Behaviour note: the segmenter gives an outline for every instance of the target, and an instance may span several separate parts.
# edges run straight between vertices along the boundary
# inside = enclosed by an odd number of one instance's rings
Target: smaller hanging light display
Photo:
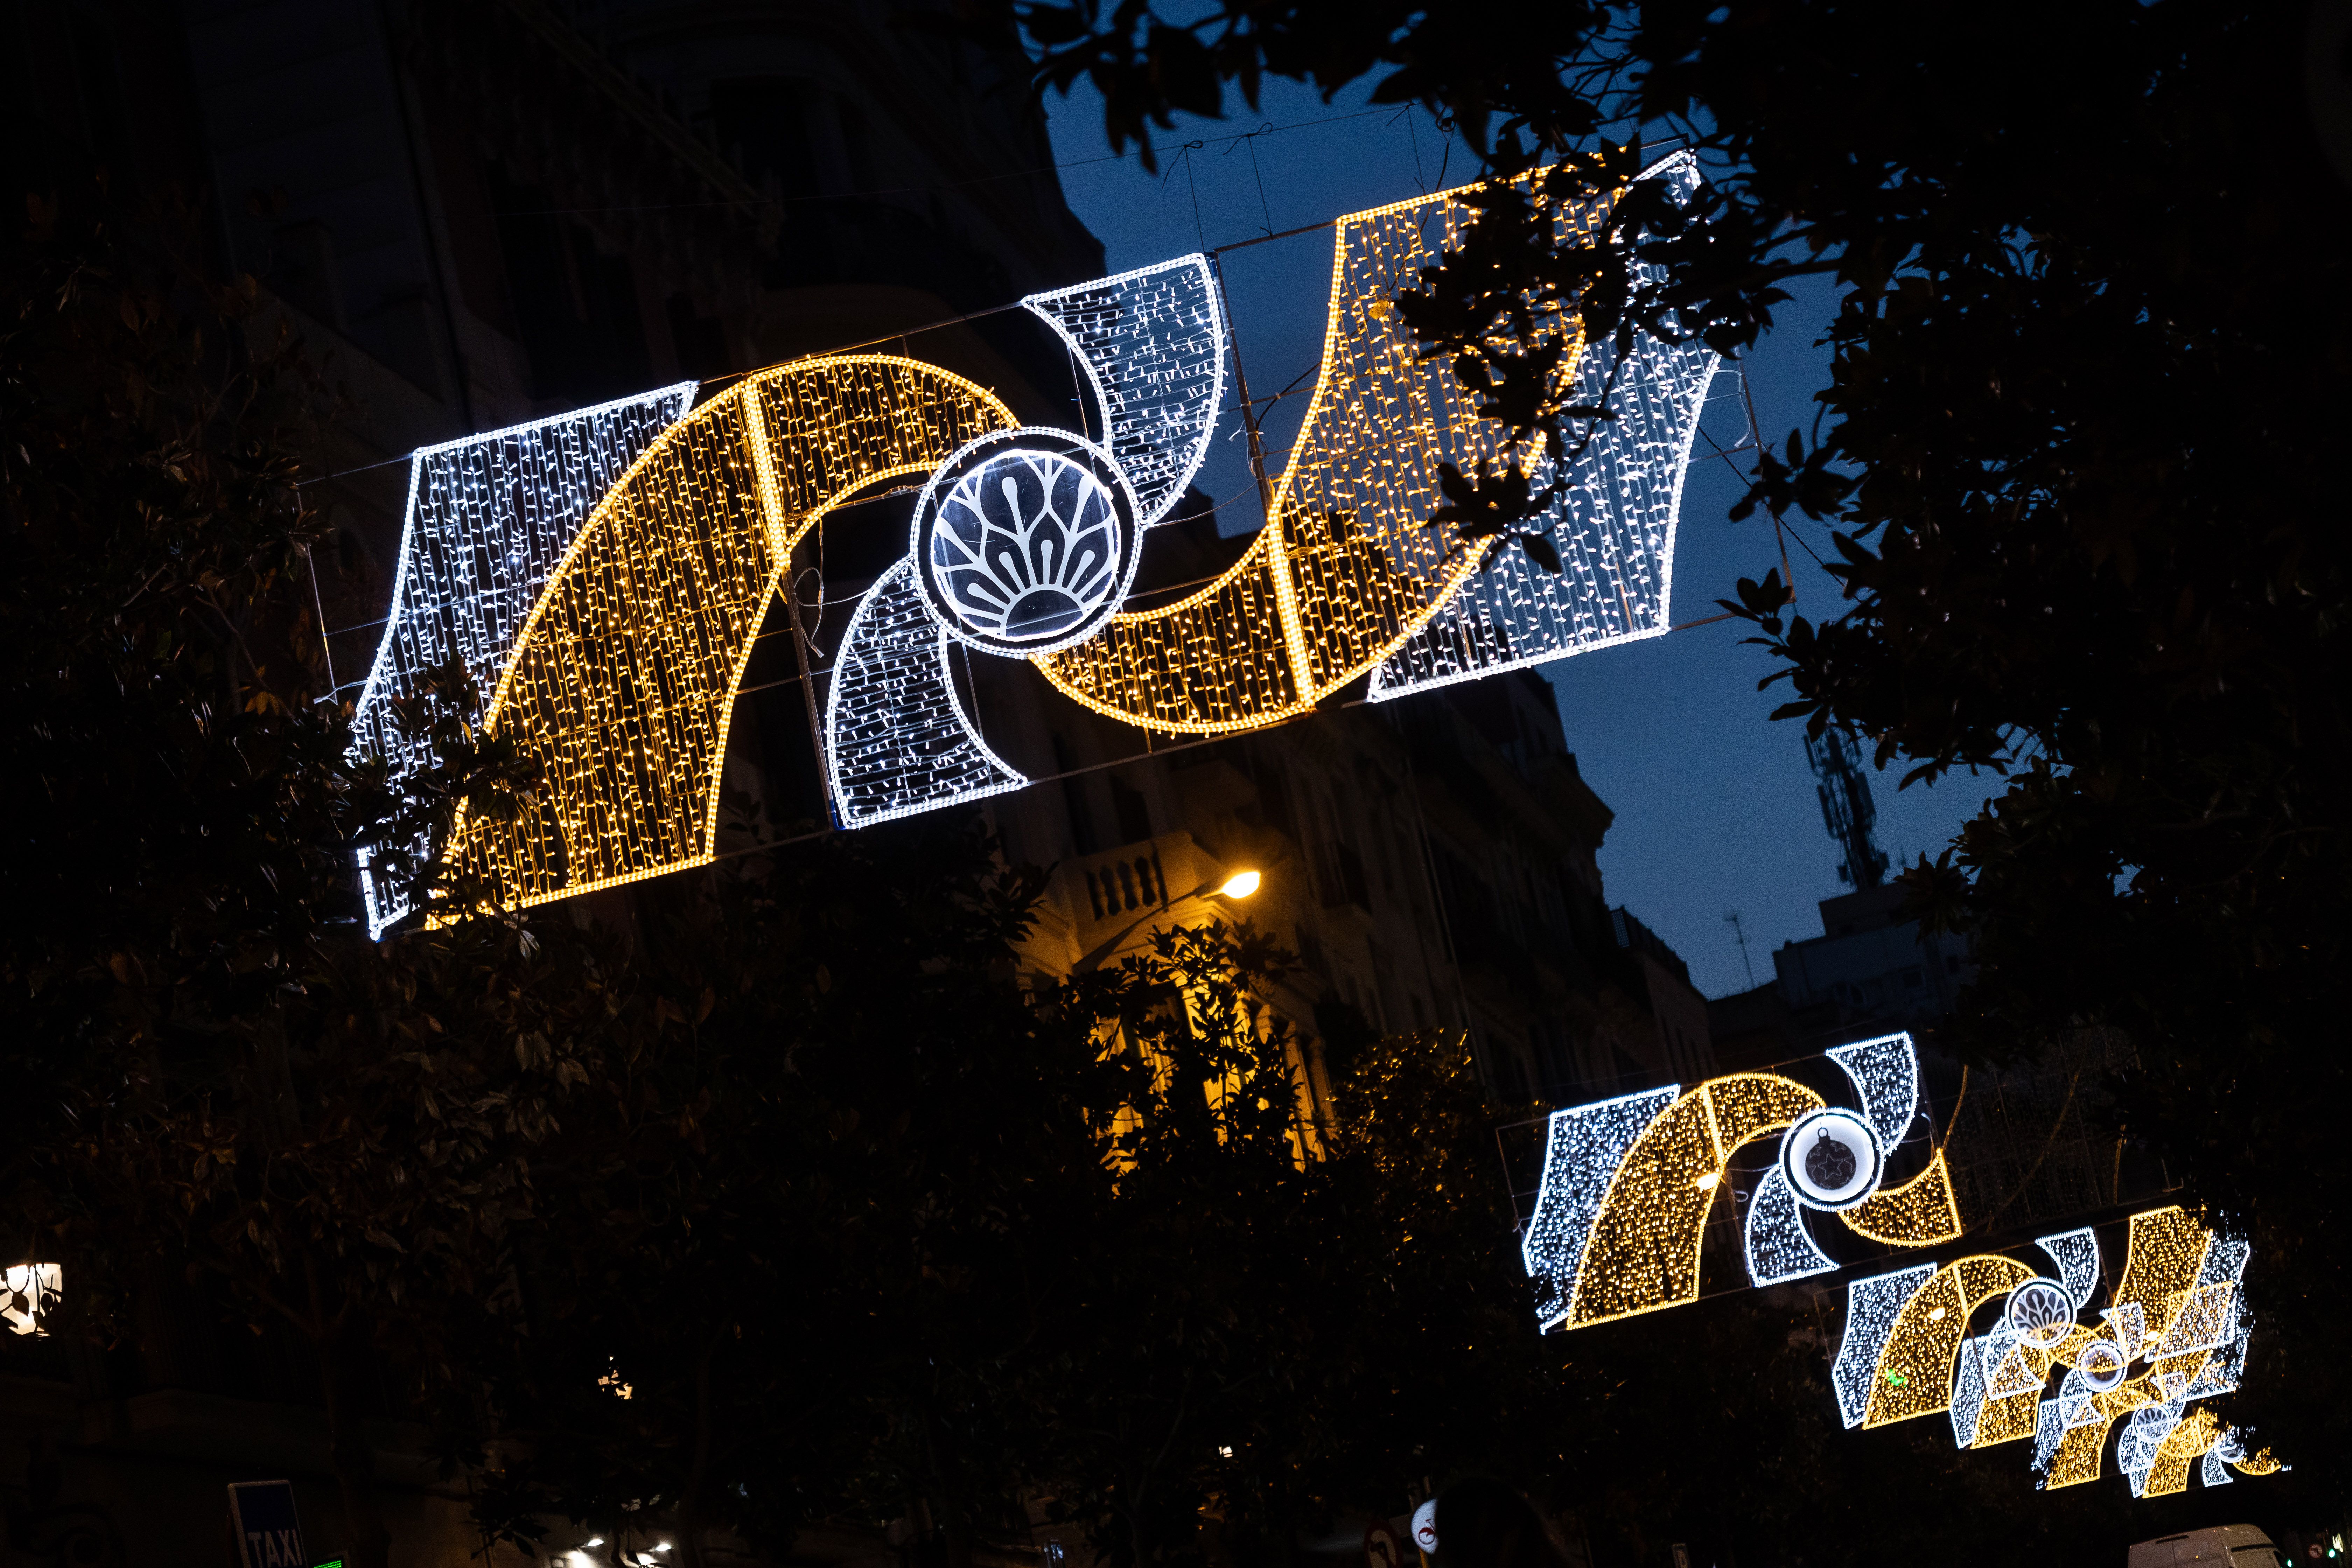
[[[1743,1228],[1743,1257],[1752,1284],[1768,1286],[1836,1268],[1811,1235],[1804,1213],[1833,1214],[1854,1233],[1888,1245],[1920,1247],[1956,1239],[1963,1229],[1941,1150],[1932,1152],[1926,1169],[1897,1187],[1885,1186],[1886,1167],[1918,1117],[1918,1063],[1910,1036],[1895,1033],[1825,1052],[1855,1089],[1859,1109],[1830,1105],[1806,1085],[1775,1073],[1737,1073],[1684,1090],[1676,1085],[1558,1111],[1549,1118],[1543,1176],[1521,1248],[1543,1329],[1571,1329],[1685,1303],[1697,1297],[1700,1236],[1735,1152],[1757,1138],[1781,1131],[1778,1160],[1748,1196]]]
[[[2178,1205],[2133,1215],[2124,1274],[2095,1327],[2079,1320],[2100,1279],[2096,1237],[2089,1226],[2040,1239],[2035,1245],[2059,1266],[2053,1279],[2006,1256],[1979,1255],[1851,1281],[1844,1332],[1832,1373],[1843,1425],[1866,1427],[1948,1411],[1957,1446],[1972,1449],[2032,1438],[2037,1483],[2046,1490],[2098,1479],[2110,1434],[2116,1435],[2116,1458],[2136,1498],[2183,1491],[2193,1466],[2206,1486],[2282,1468],[2197,1403],[2239,1387],[2250,1330],[2240,1305],[2247,1244],[2212,1232]],[[1985,1333],[1970,1339],[1969,1320],[1981,1307],[1993,1314]]]

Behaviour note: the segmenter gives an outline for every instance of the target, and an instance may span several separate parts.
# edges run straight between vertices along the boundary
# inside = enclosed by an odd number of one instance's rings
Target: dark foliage
[[[1428,355],[1449,356],[1517,440],[1566,451],[1606,410],[1571,405],[1559,348],[1570,331],[1696,332],[1728,351],[1752,341],[1796,276],[1824,275],[1840,294],[1816,424],[1763,453],[1746,504],[1829,523],[1851,607],[1825,623],[1786,617],[1783,583],[1744,584],[1730,608],[1756,624],[1793,689],[1782,714],[1849,730],[1916,779],[1971,768],[2010,782],[1949,851],[1904,878],[1931,923],[1969,932],[1981,972],[1953,1032],[1974,1053],[2015,1056],[2089,1022],[2123,1026],[2144,1065],[2120,1089],[2130,1134],[2256,1236],[2255,1289],[2271,1301],[2242,1416],[2307,1458],[2269,1505],[2338,1510],[2348,1483],[2341,1379],[2327,1348],[2347,1240],[2333,1153],[2346,1058],[2330,1044],[2347,1007],[2346,529],[2330,421],[2352,350],[2345,283],[2352,194],[2317,144],[2310,94],[2341,62],[2310,59],[2307,7],[2228,0],[1895,6],[1823,0],[1655,0],[1640,5],[1329,5],[1242,0],[1192,10],[1019,0],[1044,89],[1087,77],[1103,93],[1115,147],[1278,73],[1330,91],[1370,78],[1376,101],[1418,100],[1454,119],[1497,177],[1464,243],[1401,301]],[[1629,213],[1591,236],[1556,231],[1557,203],[1607,189],[1661,142],[1696,149],[1710,185],[1689,211]],[[1490,549],[1547,497],[1507,471],[1446,478],[1446,522],[1465,545]],[[1657,286],[1628,287],[1635,259],[1664,269]]]

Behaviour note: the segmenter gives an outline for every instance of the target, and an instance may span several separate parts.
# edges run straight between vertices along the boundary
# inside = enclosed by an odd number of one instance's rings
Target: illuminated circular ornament
[[[2025,1280],[2010,1293],[2004,1310],[2010,1323],[2023,1342],[2038,1349],[2049,1349],[2063,1339],[2074,1324],[2074,1302],[2060,1283],[2043,1279]]]
[[[2127,1363],[2119,1346],[2109,1340],[2095,1340],[2084,1345],[2076,1358],[2076,1368],[2084,1383],[2096,1392],[2104,1393],[2113,1390],[2124,1382],[2127,1370]]]
[[[931,476],[915,507],[912,545],[915,581],[929,613],[951,634],[972,647],[1001,655],[1024,657],[1055,651],[1088,637],[1118,609],[1130,585],[1138,560],[1135,498],[1125,477],[1106,451],[1068,432],[1030,427],[993,433],[966,446]]]
[[[1810,1111],[1792,1125],[1782,1140],[1780,1160],[1785,1179],[1802,1203],[1814,1208],[1832,1211],[1846,1209],[1867,1199],[1877,1190],[1884,1163],[1874,1133],[1855,1114],[1836,1107]]]
[[[1415,1510],[1411,1521],[1411,1532],[1417,1547],[1423,1553],[1434,1554],[1438,1549],[1438,1538],[1436,1527],[1437,1499],[1432,1498],[1423,1502]]]

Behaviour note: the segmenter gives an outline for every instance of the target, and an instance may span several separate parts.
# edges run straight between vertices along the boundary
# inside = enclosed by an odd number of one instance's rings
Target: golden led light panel
[[[1161,732],[1219,733],[1264,726],[1303,711],[1377,666],[1428,622],[1478,565],[1476,552],[1450,552],[1446,531],[1425,525],[1444,500],[1438,485],[1441,460],[1470,473],[1502,458],[1505,435],[1455,379],[1449,361],[1418,359],[1414,337],[1391,301],[1457,239],[1473,214],[1453,191],[1353,214],[1338,220],[1324,353],[1301,433],[1272,496],[1272,517],[1239,563],[1215,583],[1178,604],[1115,616],[1097,637],[1035,661],[1053,684],[1084,705]],[[1589,234],[1602,203],[1559,216],[1561,236]],[[1566,365],[1571,369],[1582,347],[1573,322]]]
[[[536,604],[491,701],[486,725],[545,770],[538,801],[510,821],[462,816],[454,834],[452,861],[483,877],[499,905],[530,905],[705,862],[714,853],[720,771],[734,697],[782,563],[801,537],[840,500],[878,481],[929,473],[975,437],[1015,424],[1009,409],[988,390],[917,360],[865,354],[803,361],[748,378],[674,424],[631,468],[591,515]]]

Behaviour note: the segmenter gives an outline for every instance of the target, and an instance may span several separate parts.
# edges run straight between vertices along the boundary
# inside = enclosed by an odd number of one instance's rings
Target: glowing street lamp
[[[1192,900],[1214,896],[1238,900],[1250,899],[1263,885],[1262,872],[1253,868],[1234,872],[1220,884],[1205,883],[1156,909],[1149,910],[1088,952],[1072,969],[1073,975],[1095,971],[1129,935],[1154,916]]]

